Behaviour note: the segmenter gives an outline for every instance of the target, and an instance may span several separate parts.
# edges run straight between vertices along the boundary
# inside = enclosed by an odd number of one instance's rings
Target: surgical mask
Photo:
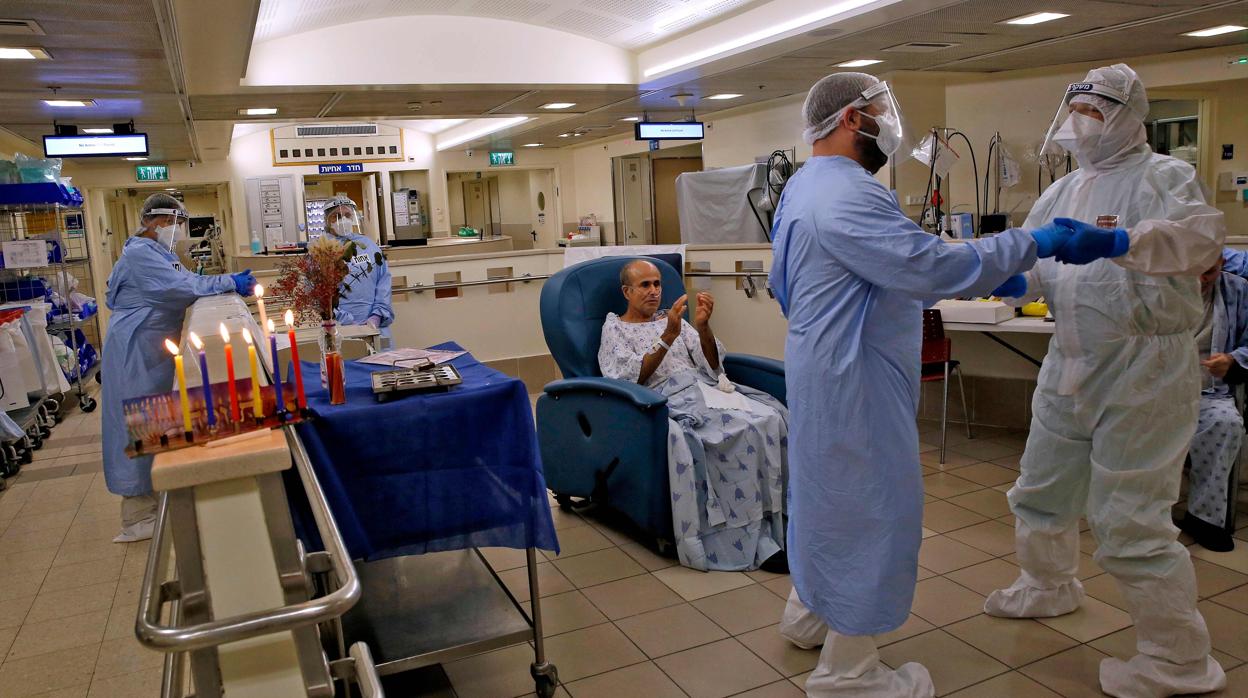
[[[341,237],[349,236],[353,229],[353,223],[350,219],[344,218],[340,218],[331,223],[331,228],[335,234]]]
[[[174,244],[177,230],[177,225],[169,225],[165,226],[158,226],[155,230],[159,244],[171,250]]]
[[[861,110],[860,115],[868,117],[875,121],[879,127],[878,135],[859,130],[860,134],[875,140],[881,152],[891,158],[900,149],[901,145],[899,122],[891,112],[886,112],[877,116]]]
[[[1053,141],[1075,155],[1081,163],[1091,160],[1091,156],[1096,153],[1105,129],[1104,122],[1078,112],[1072,112],[1066,121],[1053,136]]]

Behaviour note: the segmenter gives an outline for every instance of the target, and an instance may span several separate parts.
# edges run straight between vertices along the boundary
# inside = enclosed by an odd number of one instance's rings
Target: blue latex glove
[[[991,293],[993,296],[1002,297],[1011,297],[1016,298],[1024,296],[1026,294],[1028,286],[1025,276],[1021,274],[1017,274],[1012,276]]]
[[[252,295],[257,282],[250,269],[247,269],[242,272],[231,275],[237,293],[242,296],[247,297]]]
[[[1130,241],[1127,230],[1119,228],[1111,229],[1101,228],[1074,219],[1064,218],[1056,218],[1054,224],[1068,228],[1073,232],[1071,236],[1055,255],[1057,261],[1072,264],[1086,264],[1104,258],[1111,258],[1120,256],[1128,252]]]
[[[1073,231],[1070,227],[1059,225],[1054,223],[1030,231],[1037,244],[1037,258],[1053,257],[1073,235]]]

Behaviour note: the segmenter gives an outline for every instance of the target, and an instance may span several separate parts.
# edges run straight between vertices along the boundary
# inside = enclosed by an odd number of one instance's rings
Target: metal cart
[[[2,479],[16,476],[22,465],[33,462],[33,452],[43,446],[43,441],[50,437],[52,428],[61,421],[59,396],[61,391],[59,385],[49,384],[46,379],[49,371],[59,370],[55,365],[55,359],[47,354],[37,341],[26,309],[0,309],[0,323],[18,322],[31,353],[35,369],[39,376],[39,384],[35,386],[20,384],[26,389],[29,402],[26,406],[8,411],[6,415],[22,432],[21,437],[3,441],[0,445],[0,489],[4,489]],[[0,375],[0,394],[6,389],[4,377]]]
[[[99,358],[87,368],[80,367],[81,349],[88,344],[99,351],[101,335],[98,322],[98,312],[73,309],[70,297],[76,279],[78,289],[94,290],[89,246],[86,238],[81,196],[58,183],[0,185],[0,243],[41,240],[50,244],[45,264],[31,266],[8,263],[0,273],[0,299],[17,302],[34,298],[42,300],[49,291],[57,294],[65,305],[65,312],[49,322],[48,332],[60,338],[71,353],[66,373],[75,386],[80,407],[86,413],[94,410],[97,402],[87,394],[87,383],[93,378],[99,382]]]

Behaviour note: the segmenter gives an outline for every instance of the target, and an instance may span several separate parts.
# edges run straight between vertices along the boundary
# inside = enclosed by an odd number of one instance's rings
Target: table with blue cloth
[[[558,549],[537,443],[531,404],[524,382],[486,367],[467,353],[451,362],[464,381],[446,392],[419,393],[379,403],[371,389],[370,374],[387,367],[346,361],[346,404],[330,406],[327,391],[319,386],[319,364],[302,362],[308,406],[317,416],[296,426],[352,558],[370,561],[391,557],[482,547]],[[310,547],[320,547],[308,514],[299,501],[291,501],[297,528]],[[447,342],[432,349],[460,351],[459,345]],[[301,487],[288,483],[287,492],[300,492]]]

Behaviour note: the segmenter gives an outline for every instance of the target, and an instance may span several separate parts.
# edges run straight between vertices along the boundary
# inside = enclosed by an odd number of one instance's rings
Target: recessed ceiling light
[[[260,108],[243,108],[238,110],[239,115],[252,116],[261,116],[277,114],[278,110],[277,108],[265,107]]]
[[[149,158],[142,156],[131,156],[129,157],[123,158],[128,161],[145,161]]]
[[[519,117],[479,119],[472,121],[473,128],[468,131],[462,131],[445,139],[439,139],[436,147],[439,152],[497,132],[526,121],[532,117],[521,116]],[[446,131],[441,135],[445,135],[452,132]],[[481,126],[475,126],[478,122]]]
[[[81,129],[82,133],[89,134],[113,134],[113,128],[101,127],[87,127]]]
[[[706,97],[706,99],[711,100],[729,100],[738,98],[742,96],[741,94],[737,93],[720,93]]]
[[[28,48],[0,47],[0,59],[13,60],[46,60],[52,58],[45,50],[38,48]]]
[[[562,102],[553,102],[542,105],[540,108],[550,110],[559,110],[571,108],[576,105],[576,103]]]
[[[1052,12],[1039,12],[1007,20],[1003,23],[1013,25],[1033,25],[1068,17],[1068,14]]]
[[[581,133],[577,132],[572,134],[573,137],[580,137],[584,135],[585,134]]]
[[[539,147],[543,145],[542,143],[527,143],[529,144],[524,144],[523,147]]]
[[[1206,29],[1184,33],[1183,36],[1196,37],[1209,37],[1246,30],[1246,27],[1237,25],[1222,25]]]
[[[572,134],[566,133],[562,133],[564,134],[559,134],[558,138],[566,138],[570,136]]]
[[[59,99],[47,99],[42,101],[47,105],[53,107],[91,107],[95,106],[95,100]]]
[[[637,117],[626,117],[619,120],[619,121],[624,122],[639,122],[641,118]]]
[[[836,67],[849,68],[863,67],[876,64],[883,62],[882,60],[874,59],[857,59],[837,64]]]

